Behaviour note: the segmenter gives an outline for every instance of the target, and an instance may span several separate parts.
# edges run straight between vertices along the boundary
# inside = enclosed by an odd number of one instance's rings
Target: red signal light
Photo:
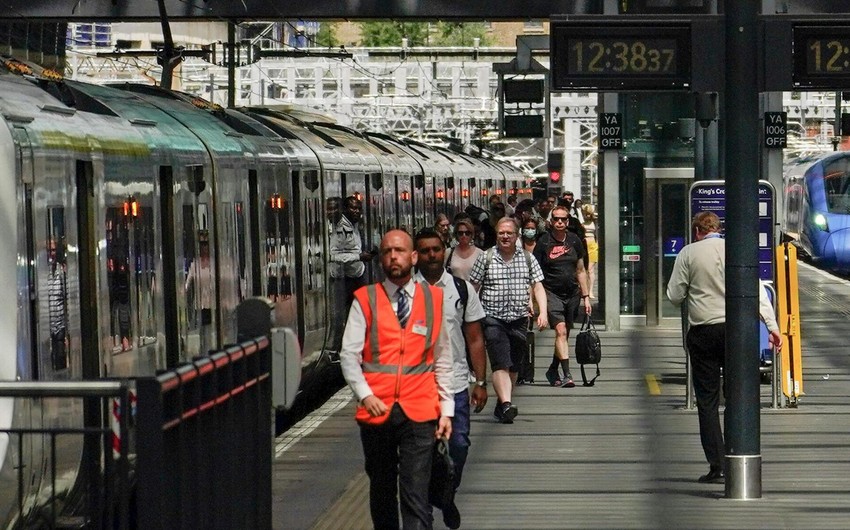
[[[549,173],[549,177],[551,182],[555,183],[559,182],[561,177],[561,173],[558,171],[550,171]]]

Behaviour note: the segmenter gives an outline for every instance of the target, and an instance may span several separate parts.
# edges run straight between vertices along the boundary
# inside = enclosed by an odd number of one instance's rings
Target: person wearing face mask
[[[522,223],[521,240],[522,246],[528,253],[533,253],[537,239],[537,221],[533,218],[529,218]]]

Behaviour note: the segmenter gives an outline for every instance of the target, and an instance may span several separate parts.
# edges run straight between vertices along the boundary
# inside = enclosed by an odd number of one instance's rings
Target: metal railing
[[[17,455],[16,475],[17,481],[17,515],[14,523],[15,527],[30,527],[29,519],[37,519],[39,525],[55,528],[72,519],[79,522],[80,528],[129,528],[129,441],[128,430],[130,399],[130,387],[128,381],[109,381],[19,382],[1,381],[0,386],[0,398],[43,400],[54,398],[79,399],[83,402],[82,413],[79,417],[79,427],[68,427],[55,424],[38,427],[27,426],[2,428],[0,432],[10,435],[8,452]],[[39,472],[23,462],[26,454],[24,439],[28,437],[47,437],[49,445],[49,501],[46,506],[30,502],[26,489],[25,475]],[[57,490],[57,475],[67,469],[58,469],[57,456],[63,449],[57,447],[57,439],[74,436],[82,438],[82,451],[82,462],[73,462],[80,465],[77,480],[71,492]],[[80,494],[83,500],[81,511],[69,501],[69,496]],[[112,428],[116,419],[118,426],[117,431]],[[75,449],[74,455],[79,456],[79,451]],[[62,423],[67,423],[67,418],[62,418]]]
[[[153,377],[136,379],[138,398],[136,420],[138,527],[150,530],[162,529],[271,528],[271,471],[272,439],[271,403],[271,345],[268,337],[260,337]]]

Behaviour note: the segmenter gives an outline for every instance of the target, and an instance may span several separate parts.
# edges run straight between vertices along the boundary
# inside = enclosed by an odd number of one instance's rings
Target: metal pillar
[[[726,472],[725,497],[732,499],[753,499],[761,497],[759,361],[755,353],[758,349],[758,203],[759,149],[757,140],[759,100],[756,75],[758,34],[757,19],[759,8],[758,3],[727,0],[725,4],[726,72],[725,96],[722,100],[725,126],[725,178],[727,185],[726,240],[726,369],[724,374],[727,392],[725,419]]]
[[[620,230],[619,151],[613,150],[601,151],[599,157],[599,184],[598,195],[601,232],[599,239],[602,243],[600,264],[602,265],[600,289],[604,289],[604,295],[600,292],[600,298],[604,299],[604,315],[606,330],[620,330],[620,251]],[[618,112],[618,95],[614,93],[600,94],[601,112]]]

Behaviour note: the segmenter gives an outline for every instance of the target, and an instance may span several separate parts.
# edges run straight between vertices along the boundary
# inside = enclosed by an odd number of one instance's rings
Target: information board
[[[759,197],[758,244],[759,278],[763,280],[774,281],[774,270],[773,263],[775,242],[774,237],[775,215],[775,192],[773,187],[768,181],[760,180],[758,186]],[[710,211],[718,215],[725,230],[725,182],[718,180],[713,181],[697,181],[690,187],[690,217],[701,211]]]

